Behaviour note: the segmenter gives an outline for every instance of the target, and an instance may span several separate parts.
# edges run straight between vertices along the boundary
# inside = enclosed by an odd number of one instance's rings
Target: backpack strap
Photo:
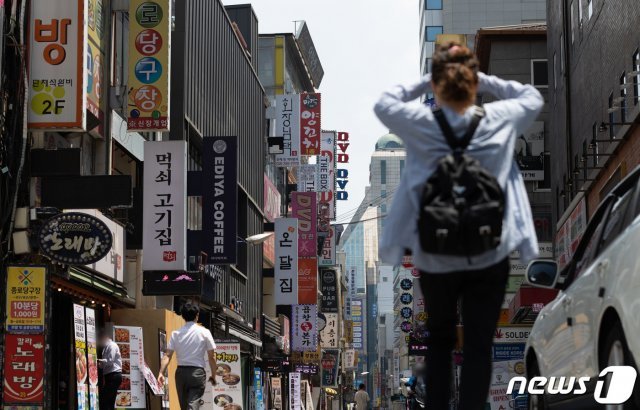
[[[449,146],[454,150],[465,150],[468,146],[482,118],[484,117],[485,113],[483,108],[478,106],[474,106],[474,113],[470,123],[469,127],[463,137],[459,139],[456,137],[441,108],[433,109],[433,113],[438,123],[440,128],[444,135]]]

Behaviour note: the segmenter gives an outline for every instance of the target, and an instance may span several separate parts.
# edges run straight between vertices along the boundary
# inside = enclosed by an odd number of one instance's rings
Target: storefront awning
[[[99,304],[108,303],[113,306],[126,307],[130,307],[134,305],[135,301],[128,297],[126,290],[121,286],[112,283],[97,276],[72,267],[68,270],[69,279],[54,275],[51,276],[51,287],[55,290],[60,291],[88,301],[94,301]]]
[[[229,334],[236,337],[257,347],[262,347],[262,341],[253,338],[249,336],[247,336],[236,330],[232,328],[229,328],[228,331]]]

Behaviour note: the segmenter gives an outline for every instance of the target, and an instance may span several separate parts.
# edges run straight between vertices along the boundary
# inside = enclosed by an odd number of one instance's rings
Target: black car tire
[[[546,404],[545,395],[533,395],[529,394],[528,405],[528,410],[549,410]],[[528,366],[527,371],[527,379],[530,380],[534,377],[541,376],[538,364],[536,359],[532,359]]]
[[[629,349],[621,324],[618,322],[613,327],[607,336],[603,345],[600,350],[599,363],[600,371],[611,365],[619,365],[632,366],[638,373],[638,368]],[[640,380],[636,379],[634,391],[631,397],[624,405],[624,410],[640,410]],[[610,363],[611,357],[615,348],[621,349],[622,357],[622,363]],[[609,387],[605,386],[605,390]]]

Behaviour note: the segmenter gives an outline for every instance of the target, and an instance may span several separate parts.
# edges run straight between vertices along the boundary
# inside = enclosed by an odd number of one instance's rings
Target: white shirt
[[[122,364],[121,353],[119,347],[113,340],[109,339],[104,348],[102,352],[102,359],[106,360],[103,362],[99,362],[99,365],[103,370],[104,375],[115,373],[122,373]]]
[[[179,367],[180,366],[189,366],[205,368],[205,357],[207,352],[216,348],[211,332],[204,327],[193,322],[188,322],[178,330],[172,332],[168,345],[168,350],[176,352]]]
[[[358,390],[355,395],[356,409],[359,410],[366,410],[368,407],[368,403],[370,400],[369,396],[367,392],[363,390]]]

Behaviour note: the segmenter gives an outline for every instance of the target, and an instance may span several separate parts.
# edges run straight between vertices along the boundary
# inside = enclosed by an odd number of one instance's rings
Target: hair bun
[[[442,96],[446,101],[457,102],[468,102],[472,103],[475,96],[473,91],[478,82],[478,60],[468,47],[455,43],[450,43],[443,46],[439,46],[433,56],[432,65],[432,80],[437,84],[442,86]]]

